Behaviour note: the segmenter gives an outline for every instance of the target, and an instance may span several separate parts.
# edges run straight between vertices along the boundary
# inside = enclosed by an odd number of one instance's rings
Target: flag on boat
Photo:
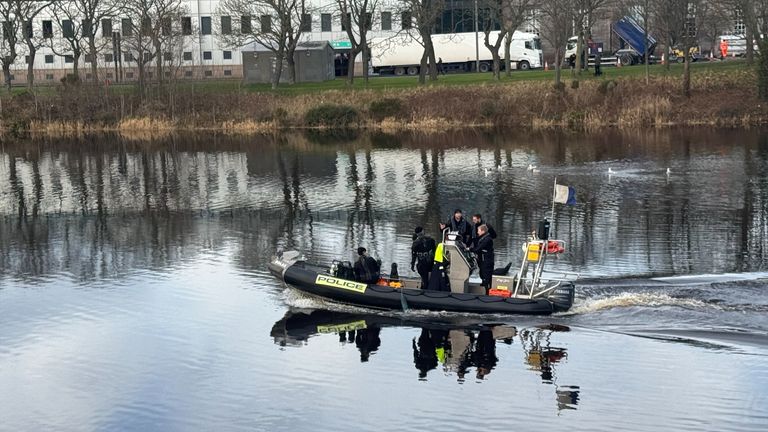
[[[574,188],[569,186],[555,184],[554,202],[569,205],[576,205],[576,192]]]

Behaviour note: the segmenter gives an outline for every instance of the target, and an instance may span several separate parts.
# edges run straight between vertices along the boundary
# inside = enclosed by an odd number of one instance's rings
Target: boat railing
[[[566,282],[571,282],[579,277],[578,273],[566,271],[544,272],[546,261],[550,255],[556,255],[565,251],[566,242],[561,240],[538,239],[534,234],[524,245],[524,254],[512,296],[517,297],[526,296],[530,298],[546,296]],[[534,266],[532,274],[527,274],[530,265]]]

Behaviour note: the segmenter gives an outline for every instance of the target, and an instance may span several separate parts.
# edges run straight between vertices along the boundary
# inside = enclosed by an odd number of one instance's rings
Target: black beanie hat
[[[367,250],[363,247],[359,247],[357,250],[358,255],[360,255],[362,256]]]

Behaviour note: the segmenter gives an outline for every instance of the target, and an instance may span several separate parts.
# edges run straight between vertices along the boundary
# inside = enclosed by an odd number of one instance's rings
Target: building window
[[[26,37],[30,39],[34,37],[33,26],[32,22],[30,21],[25,21],[24,23],[23,32]]]
[[[181,21],[182,27],[182,35],[191,35],[192,33],[192,28],[191,17],[182,17]]]
[[[43,37],[46,38],[52,38],[53,36],[53,28],[52,21],[48,20],[43,20],[42,23]]]
[[[329,32],[332,31],[332,16],[331,14],[327,14],[323,13],[325,14],[321,14],[321,31],[325,32]]]
[[[382,12],[381,15],[381,30],[392,30],[391,21],[391,12]]]
[[[164,74],[165,78],[170,78],[171,76],[171,72],[169,71],[165,71]]]
[[[9,78],[10,78],[11,81],[15,80],[15,75],[13,74],[11,74]]]
[[[204,76],[207,77],[211,77],[213,76],[213,72],[210,70],[205,70],[204,72]]]
[[[311,14],[303,14],[302,17],[300,29],[303,32],[311,32],[312,28],[312,19]]]
[[[133,53],[127,52],[125,53],[124,54],[124,62],[130,62],[134,61],[134,58],[132,54]]]
[[[742,35],[746,33],[746,26],[744,20],[743,12],[737,7],[734,12],[733,23],[733,33],[738,35]]]
[[[62,33],[62,37],[70,39],[74,38],[74,26],[71,20],[62,20],[61,23]]]
[[[94,59],[94,56],[91,54],[86,54],[84,57],[84,61],[87,63],[93,63]]]
[[[107,63],[112,63],[113,61],[113,54],[105,54],[104,57],[104,61]]]
[[[205,16],[200,18],[201,20],[200,25],[201,23],[201,34],[204,35],[210,35],[212,32],[212,28],[211,17],[205,17]]]
[[[173,59],[172,53],[170,52],[165,52],[164,51],[163,56],[164,61],[169,62],[171,62]]]
[[[101,21],[102,33],[102,37],[109,38],[107,37],[112,37],[112,23],[111,19],[102,19]]]
[[[88,19],[83,19],[82,23],[81,24],[81,28],[82,36],[87,38],[91,36],[92,34],[92,28],[91,21]]]
[[[54,75],[52,74],[46,74],[45,77],[46,80],[51,81],[54,79]]]
[[[252,27],[251,16],[247,15],[243,15],[245,16],[241,16],[241,33],[244,34],[250,34],[252,31]]]
[[[232,71],[230,69],[226,69],[223,71],[223,75],[226,76],[230,76],[232,75]]]
[[[410,12],[406,11],[401,13],[401,28],[405,30],[413,28],[412,27],[412,16]]]
[[[343,14],[340,18],[341,22],[341,28],[342,32],[347,30],[347,26],[350,25],[351,27],[351,15],[352,14],[348,13],[344,15]]]
[[[64,58],[65,63],[73,63],[74,61],[74,57],[71,55],[65,55]]]
[[[88,81],[92,80],[92,74],[90,73],[86,73],[86,81]]]
[[[166,17],[161,18],[161,32],[162,36],[171,36],[172,32],[172,21],[171,17]]]
[[[28,55],[26,55],[25,58],[25,64],[30,64],[31,57]]]
[[[50,64],[54,63],[54,56],[52,55],[45,55],[44,58],[44,60],[46,64]]]
[[[142,36],[151,36],[152,34],[152,20],[150,17],[146,17],[141,20],[141,26],[140,30]]]
[[[192,61],[192,52],[183,52],[183,60],[186,61]]]
[[[133,32],[133,27],[131,19],[127,18],[123,18],[121,22],[121,28],[123,36],[126,37],[132,36]]]
[[[144,52],[143,55],[143,62],[146,63],[150,62],[152,60],[152,56],[151,53],[147,52]]]
[[[221,32],[223,35],[227,35],[231,34],[232,30],[231,21],[231,17],[229,16],[221,16]]]
[[[187,77],[191,77],[193,76],[193,72],[190,70],[188,70],[184,72],[184,76]]]
[[[127,72],[126,74],[126,78],[129,79],[133,79],[134,75],[134,73],[132,72]]]
[[[261,33],[266,33],[270,31],[272,26],[272,17],[269,15],[263,15],[260,18]]]
[[[223,51],[223,59],[226,60],[231,60],[232,58],[232,51]]]
[[[210,51],[203,51],[203,60],[212,60],[212,52]]]

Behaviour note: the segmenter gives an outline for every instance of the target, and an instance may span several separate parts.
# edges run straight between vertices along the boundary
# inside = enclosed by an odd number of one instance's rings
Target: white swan
[[[531,164],[529,164],[527,168],[528,171],[533,171],[537,169],[537,167]]]
[[[671,169],[668,167],[666,170],[666,175],[669,176],[671,175]]]

